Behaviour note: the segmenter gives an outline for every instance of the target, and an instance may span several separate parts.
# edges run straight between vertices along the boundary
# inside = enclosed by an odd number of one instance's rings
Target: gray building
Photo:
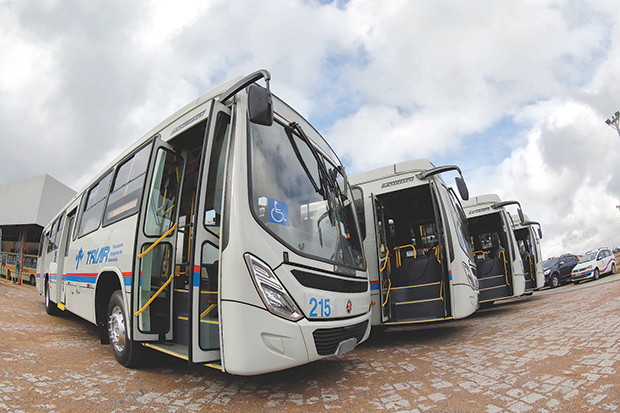
[[[7,183],[0,185],[0,249],[1,253],[0,270],[0,275],[4,277],[17,273],[19,280],[23,274],[25,281],[30,281],[35,268],[41,234],[43,229],[51,220],[75,195],[75,191],[47,174],[37,176]]]

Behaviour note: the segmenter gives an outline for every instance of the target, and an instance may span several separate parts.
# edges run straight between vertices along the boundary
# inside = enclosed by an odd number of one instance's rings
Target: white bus
[[[479,300],[481,308],[490,307],[495,301],[524,295],[525,283],[523,265],[513,230],[513,221],[505,206],[513,204],[519,204],[515,201],[508,201],[502,202],[497,195],[491,194],[471,198],[463,203],[464,208],[468,221],[468,226],[471,237],[471,242],[476,261],[480,295]],[[522,213],[519,207],[518,212],[520,217]]]
[[[129,367],[139,364],[144,345],[184,359],[191,363],[203,363],[233,374],[252,375],[283,369],[351,350],[370,335],[370,290],[352,195],[340,160],[316,130],[295,111],[269,92],[270,73],[264,70],[225,83],[194,100],[149,132],[89,183],[44,230],[37,278],[49,314],[65,309],[99,326],[102,343],[110,342],[117,362]],[[255,83],[264,77],[266,88]]]
[[[460,203],[452,188],[447,187],[438,174],[453,170],[458,171],[457,185],[462,198],[468,199],[467,189],[459,168],[455,166],[434,167],[430,161],[422,159],[402,162],[351,176],[349,180],[358,199],[363,199],[363,206],[356,209],[365,215],[360,219],[372,292],[372,326],[385,326],[463,318],[473,313],[478,308],[478,284],[475,274],[475,263],[469,240],[465,216]]]
[[[528,216],[524,213],[524,222],[517,216],[512,217],[515,224],[514,229],[515,236],[522,259],[524,270],[524,275],[526,284],[525,291],[529,293],[539,289],[543,287],[545,283],[542,254],[541,253],[540,241],[542,238],[542,232],[540,223],[529,220]]]

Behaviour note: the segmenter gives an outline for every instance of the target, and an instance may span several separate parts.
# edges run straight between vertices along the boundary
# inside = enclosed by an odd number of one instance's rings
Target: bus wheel
[[[55,316],[59,314],[59,311],[55,303],[51,301],[50,294],[49,286],[49,282],[46,278],[45,283],[45,285],[44,289],[45,293],[44,298],[45,296],[45,305],[46,313],[49,315]]]
[[[108,334],[110,343],[115,357],[118,363],[126,367],[137,367],[142,361],[143,348],[141,344],[133,341],[128,338],[126,312],[123,297],[121,291],[117,290],[111,296],[108,307]]]

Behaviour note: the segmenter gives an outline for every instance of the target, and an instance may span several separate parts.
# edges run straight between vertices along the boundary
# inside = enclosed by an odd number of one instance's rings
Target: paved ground
[[[116,363],[108,346],[99,345],[96,328],[74,316],[50,317],[45,314],[43,300],[33,287],[13,285],[0,280],[0,412],[148,411],[179,412],[212,411],[325,411],[496,412],[620,411],[620,319],[620,274],[598,281],[539,292],[532,296],[504,302],[461,321],[388,330],[361,345],[353,352],[285,371],[256,377],[231,376],[202,366],[187,366],[183,361],[155,352],[149,353],[145,367],[135,370],[126,369]]]

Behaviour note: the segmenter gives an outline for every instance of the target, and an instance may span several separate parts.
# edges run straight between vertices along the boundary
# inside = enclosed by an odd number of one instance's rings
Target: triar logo
[[[76,256],[76,270],[78,269],[80,262],[84,257],[83,249],[81,248]]]

